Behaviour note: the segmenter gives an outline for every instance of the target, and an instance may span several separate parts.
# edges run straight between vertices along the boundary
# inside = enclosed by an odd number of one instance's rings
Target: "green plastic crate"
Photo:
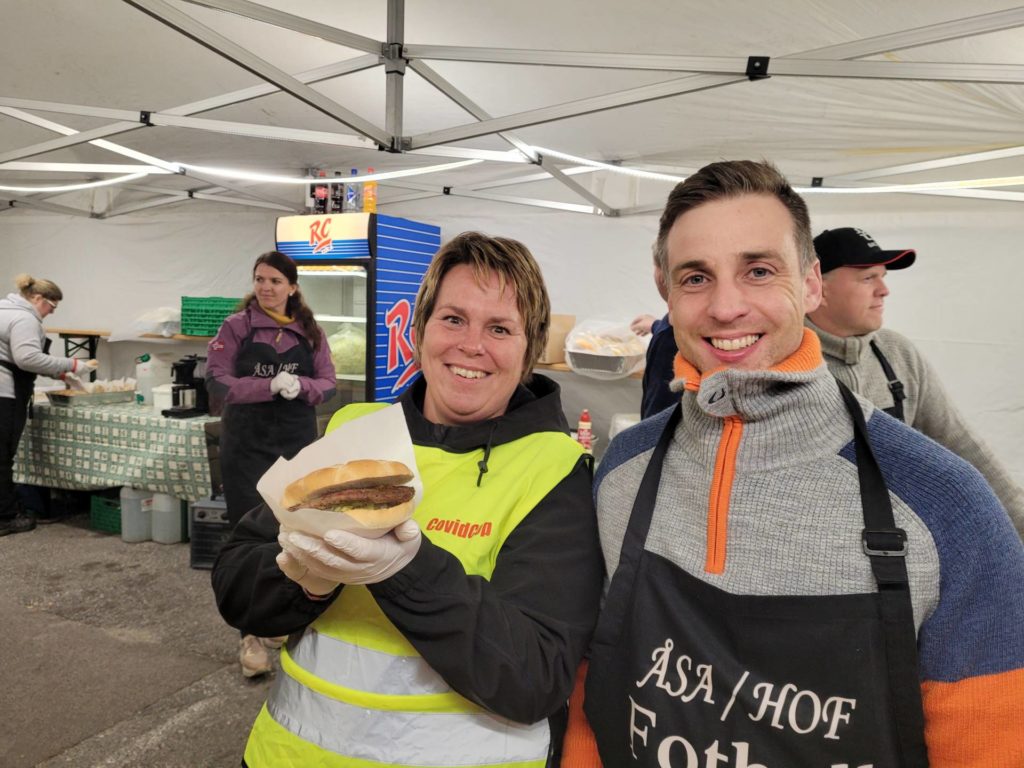
[[[121,514],[119,498],[109,498],[99,495],[92,495],[90,503],[90,527],[95,530],[120,535],[121,531]]]
[[[212,297],[193,297],[181,296],[181,331],[182,335],[199,336],[215,336],[225,318],[234,313],[241,300],[240,298]]]

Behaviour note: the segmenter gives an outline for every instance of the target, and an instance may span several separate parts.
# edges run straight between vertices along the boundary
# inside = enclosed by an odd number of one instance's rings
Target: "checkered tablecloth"
[[[105,405],[80,405],[66,407],[36,404],[20,444],[14,467],[15,482],[74,490],[89,490],[126,485],[144,490],[169,494],[192,501],[211,495],[211,484],[205,425],[216,418],[205,416],[183,419],[169,419],[155,414],[151,407],[127,403]]]

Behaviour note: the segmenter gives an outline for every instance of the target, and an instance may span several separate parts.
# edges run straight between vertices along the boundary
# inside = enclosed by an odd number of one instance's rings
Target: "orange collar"
[[[791,373],[796,372],[808,372],[818,367],[823,361],[820,342],[817,335],[808,328],[804,328],[801,342],[796,351],[777,365],[767,370]],[[675,378],[685,380],[685,390],[697,391],[703,379],[727,368],[726,366],[713,369],[703,374],[699,371],[688,361],[682,357],[681,353],[677,353],[673,365]]]

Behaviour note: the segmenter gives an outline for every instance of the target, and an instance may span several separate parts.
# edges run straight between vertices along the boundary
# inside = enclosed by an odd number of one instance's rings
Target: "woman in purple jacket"
[[[228,317],[209,344],[206,379],[212,405],[223,405],[220,457],[227,513],[232,526],[262,501],[255,484],[278,457],[290,458],[317,438],[315,406],[336,394],[336,377],[326,337],[300,294],[296,264],[286,255],[273,250],[258,257],[253,269],[253,291],[242,301],[243,310]],[[269,656],[257,637],[243,636],[240,654],[243,672],[248,678],[270,670]]]

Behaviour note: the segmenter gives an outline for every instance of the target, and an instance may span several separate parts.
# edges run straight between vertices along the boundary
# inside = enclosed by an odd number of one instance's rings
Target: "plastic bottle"
[[[325,184],[319,183],[315,186],[314,193],[314,209],[316,214],[325,214],[328,210],[329,199],[328,201],[329,187]],[[326,178],[326,171],[322,170],[317,175],[322,179]]]
[[[358,212],[362,210],[363,192],[361,182],[350,182],[345,185],[345,191],[344,212]],[[350,174],[352,177],[358,176],[358,169],[352,168]]]
[[[334,171],[335,183],[330,186],[330,213],[339,213],[343,212],[345,192],[345,184],[341,181],[341,171]]]
[[[588,409],[583,409],[580,416],[578,424],[576,439],[583,447],[586,452],[592,452],[593,436],[591,418]]]
[[[182,524],[181,508],[179,500],[171,495],[158,493],[153,496],[152,509],[152,540],[159,543],[177,543],[183,541],[184,531]]]
[[[368,181],[364,182],[363,197],[363,212],[374,213],[377,211],[377,181]],[[367,169],[368,174],[373,174],[375,170],[371,167]]]
[[[156,357],[152,357],[147,353],[136,359],[136,368],[135,372],[136,384],[136,402],[140,404],[153,405],[152,389],[156,386],[171,380],[171,364]]]
[[[121,520],[121,537],[123,541],[132,543],[150,540],[152,536],[152,523],[151,516],[152,512],[153,494],[126,486],[120,490]]]

